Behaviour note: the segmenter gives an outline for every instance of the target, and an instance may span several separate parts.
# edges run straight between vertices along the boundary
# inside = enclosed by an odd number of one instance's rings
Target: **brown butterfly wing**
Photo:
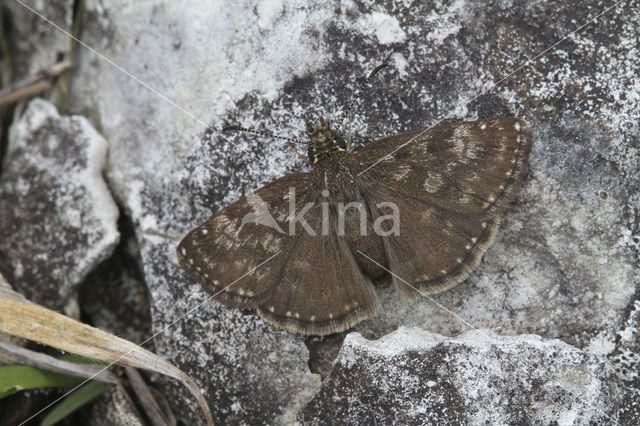
[[[531,147],[531,131],[526,122],[513,118],[499,118],[472,122],[454,123],[379,140],[368,145],[358,154],[352,168],[360,175],[356,180],[375,217],[394,212],[375,208],[380,202],[393,202],[398,210],[399,235],[390,235],[383,238],[389,264],[396,287],[401,294],[410,299],[443,291],[463,281],[478,264],[483,254],[492,243],[499,224],[499,215],[515,196],[521,184]],[[394,154],[366,170],[370,166],[390,152]]]
[[[262,318],[278,326],[306,334],[324,335],[345,330],[355,324],[375,314],[379,306],[379,301],[372,284],[365,278],[343,236],[338,236],[335,212],[329,213],[329,232],[323,236],[318,230],[322,229],[322,214],[320,205],[315,205],[307,214],[307,223],[319,234],[312,236],[302,230],[283,266],[279,282],[261,303],[258,312]]]
[[[354,167],[357,173],[365,174],[374,180],[405,195],[433,203],[452,213],[469,214],[485,214],[496,218],[516,196],[527,167],[528,156],[531,149],[531,129],[525,121],[517,118],[503,117],[470,122],[452,123],[381,139],[367,145],[356,154],[357,163]]]
[[[465,280],[478,265],[484,252],[492,244],[499,225],[499,218],[487,218],[477,215],[462,215],[449,212],[433,204],[429,204],[416,198],[408,197],[383,185],[369,182],[366,192],[370,205],[378,205],[382,202],[394,202],[400,215],[395,219],[399,225],[397,235],[388,235],[383,238],[389,266],[394,284],[400,294],[410,300],[429,294],[435,294],[448,289]],[[375,218],[394,214],[390,208],[371,209]]]
[[[296,211],[300,210],[310,195],[310,179],[307,173],[298,173],[281,178],[259,189],[255,192],[275,221],[271,226],[246,220],[256,214],[256,198],[251,195],[243,198],[225,208],[213,216],[205,223],[189,232],[177,247],[177,255],[180,265],[209,292],[216,295],[215,300],[232,307],[243,308],[255,308],[279,279],[286,257],[298,236],[288,236],[289,189],[294,187]]]

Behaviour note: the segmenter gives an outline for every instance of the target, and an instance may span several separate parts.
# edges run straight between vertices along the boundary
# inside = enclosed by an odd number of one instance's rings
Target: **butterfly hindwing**
[[[302,231],[284,262],[280,279],[261,304],[258,310],[261,317],[276,325],[306,334],[324,335],[345,330],[358,322],[375,314],[379,306],[379,301],[373,286],[359,268],[343,236],[338,236],[335,212],[333,211],[326,217],[329,221],[329,231],[326,235],[318,233],[314,236]],[[308,211],[307,221],[311,228],[317,231],[322,229],[322,209],[319,204]]]
[[[288,217],[290,210],[289,189],[294,188],[296,196],[295,203],[296,211],[306,202],[310,185],[308,173],[299,173],[283,177],[259,189],[253,194],[244,197],[220,211],[203,224],[190,232],[178,245],[177,254],[181,266],[200,282],[204,289],[213,294],[218,294],[214,299],[229,306],[240,308],[256,308],[259,302],[277,281],[285,260],[284,253],[288,253],[297,236],[288,235]],[[271,259],[263,266],[258,266],[267,259]]]
[[[469,122],[451,123],[381,139],[368,144],[356,155],[355,170],[403,194],[436,204],[451,213],[470,214],[485,214],[496,218],[515,197],[527,168],[527,161],[531,146],[531,130],[524,120],[506,117]]]

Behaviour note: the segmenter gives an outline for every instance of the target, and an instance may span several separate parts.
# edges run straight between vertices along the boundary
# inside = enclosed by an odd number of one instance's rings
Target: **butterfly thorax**
[[[314,165],[338,153],[345,152],[346,150],[346,143],[343,138],[339,136],[330,128],[328,123],[324,120],[322,120],[316,125],[307,124],[307,133],[310,139],[308,153],[309,161]]]

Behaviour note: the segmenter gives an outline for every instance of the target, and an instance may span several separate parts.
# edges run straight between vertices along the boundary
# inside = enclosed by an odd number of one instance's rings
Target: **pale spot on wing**
[[[505,153],[508,145],[508,141],[506,137],[501,137],[499,141],[498,148],[498,152],[500,153]]]
[[[508,171],[504,174],[508,177],[511,175],[511,171]]]
[[[272,234],[267,234],[266,238],[261,242],[263,249],[271,253],[279,251],[281,247],[282,243],[282,238],[276,235]]]
[[[194,260],[191,258],[188,259],[189,263],[193,265],[194,264]]]
[[[520,126],[519,122],[517,122],[514,124],[514,128],[518,131],[520,130]]]
[[[483,130],[486,129],[487,126],[486,123],[484,123],[479,127]]]
[[[422,280],[429,281],[429,276],[427,275],[423,275],[418,279]]]
[[[440,272],[444,275],[448,274],[446,273],[448,272],[444,269],[443,268]]]
[[[477,238],[475,237],[474,236],[471,240],[473,244],[474,242],[474,245],[477,241]]]
[[[471,248],[471,245],[467,244],[466,246],[465,244],[465,249],[468,250],[472,249]]]
[[[394,179],[397,181],[404,180],[408,176],[412,169],[408,164],[400,164],[395,170]]]
[[[254,292],[249,290],[249,291],[246,292],[246,294],[248,297],[252,297],[254,296]]]
[[[481,147],[472,140],[471,140],[467,142],[467,146],[466,157],[470,159],[476,159],[478,158],[478,154],[481,150]]]
[[[252,272],[252,273],[256,278],[258,281],[262,281],[264,278],[268,276],[268,270],[267,270],[263,268],[261,269],[257,269]]]
[[[427,209],[425,210],[424,210],[421,216],[421,221],[425,223],[429,223],[432,213],[433,213],[433,209]]]
[[[202,229],[201,232],[202,235],[207,235],[208,231],[207,229]]]
[[[297,319],[301,318],[300,317],[299,313],[296,312],[294,315],[296,318]]]
[[[245,294],[245,290],[243,289],[238,289],[238,294],[242,296]]]
[[[454,161],[449,161],[446,165],[447,172],[451,173],[458,165],[458,162]]]
[[[329,313],[329,318],[332,319],[333,319],[333,314],[331,313]]]
[[[465,144],[463,140],[458,138],[452,140],[453,146],[452,151],[461,156],[462,156],[465,150]]]
[[[181,251],[182,255],[186,255],[186,250],[183,246],[181,249]]]
[[[292,312],[288,311],[284,314],[288,317],[291,317],[291,313]]]
[[[234,247],[234,242],[229,238],[225,235],[224,234],[219,236],[219,237],[215,239],[215,243],[220,245],[224,247],[224,248],[228,250]]]
[[[442,186],[443,182],[442,176],[437,173],[432,173],[428,175],[423,184],[424,189],[428,192],[432,193],[437,192],[440,187]]]
[[[236,235],[237,229],[237,220],[231,219],[225,215],[220,215],[215,217],[216,227],[216,233],[226,233],[230,235]]]
[[[206,273],[203,274],[205,278],[209,278],[209,275]]]
[[[456,126],[453,135],[453,139],[464,140],[462,139],[469,138],[471,135],[471,126],[468,124],[461,124]]]
[[[269,311],[273,313],[275,310],[274,306],[270,306],[268,309]]]
[[[310,321],[313,321],[311,322],[315,321],[315,317],[316,319],[315,315],[313,315],[310,317]]]
[[[459,201],[464,204],[469,204],[473,202],[473,200],[470,195],[465,193],[460,197]]]
[[[456,259],[457,263],[461,264],[462,263],[462,259],[460,258],[458,258]]]
[[[304,260],[294,260],[293,262],[293,266],[301,270],[310,270],[311,268],[311,264],[308,262]]]

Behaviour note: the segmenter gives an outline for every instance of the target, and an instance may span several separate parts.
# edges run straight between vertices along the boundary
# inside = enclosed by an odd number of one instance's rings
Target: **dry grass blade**
[[[0,341],[0,364],[18,364],[27,365],[48,370],[54,372],[78,377],[89,378],[106,383],[117,384],[119,379],[112,373],[101,365],[89,364],[82,364],[58,359],[48,355],[8,343]]]
[[[193,380],[180,370],[164,359],[148,351],[133,343],[82,323],[78,322],[58,313],[34,304],[0,297],[0,332],[22,337],[66,351],[112,363],[152,370],[174,378],[181,381],[195,397],[204,413],[209,425],[213,424],[211,413],[203,395]]]

